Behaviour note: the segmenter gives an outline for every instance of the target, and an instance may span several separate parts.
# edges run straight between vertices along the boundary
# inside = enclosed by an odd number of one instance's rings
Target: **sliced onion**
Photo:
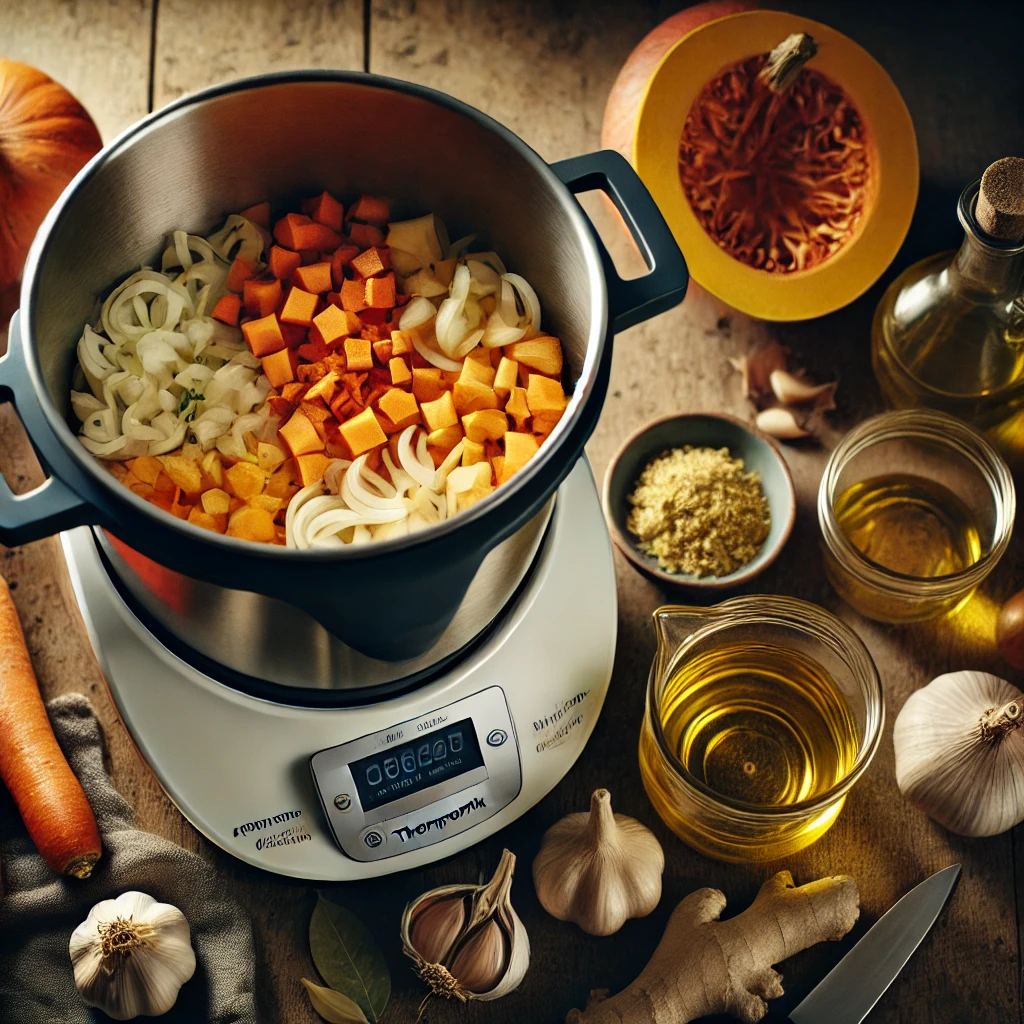
[[[459,465],[464,448],[464,442],[460,440],[452,449],[435,472],[431,489],[439,494],[445,491],[447,478],[450,472]]]
[[[367,488],[362,475],[366,468],[368,453],[358,457],[343,477],[341,485],[341,495],[353,510],[363,512],[364,508],[380,510],[389,510],[402,509],[404,515],[403,499],[394,493],[390,497],[374,494]]]
[[[480,344],[486,348],[498,348],[521,340],[526,333],[527,328],[509,326],[503,319],[499,311],[496,311],[488,318]]]
[[[419,486],[412,476],[395,464],[388,449],[384,449],[382,453],[382,459],[386,466],[397,494],[404,496],[411,488]]]
[[[458,371],[462,370],[462,362],[450,358],[430,348],[414,334],[412,340],[415,350],[428,362],[432,365],[443,370]]]
[[[539,333],[541,321],[541,309],[539,299],[535,291],[525,279],[518,274],[504,274],[502,280],[513,287],[522,301],[529,316],[529,322],[525,337],[530,338]],[[499,308],[506,323],[512,322],[512,318],[508,314],[508,310],[504,300],[504,290],[502,304]]]
[[[435,333],[437,342],[442,352],[451,358],[455,358],[456,349],[466,336],[477,325],[471,322],[466,314],[466,307],[471,281],[470,271],[464,264],[460,264],[456,270],[449,297],[442,302],[438,310],[435,322]]]
[[[412,437],[418,428],[415,424],[406,428],[399,437],[398,448],[398,455],[401,468],[423,488],[430,488],[433,482],[435,471],[432,460],[430,460],[429,468],[419,459],[412,447]],[[423,443],[424,453],[426,448],[425,435],[421,434],[420,439]]]
[[[332,494],[337,495],[340,493],[341,483],[345,472],[352,464],[349,460],[337,459],[332,459],[324,473],[322,482]]]
[[[403,310],[399,322],[399,328],[404,331],[413,329],[429,322],[437,316],[437,309],[429,299],[422,296],[414,296]]]

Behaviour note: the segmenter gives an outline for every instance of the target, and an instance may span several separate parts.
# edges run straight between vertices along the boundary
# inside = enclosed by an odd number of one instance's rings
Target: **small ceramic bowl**
[[[604,479],[602,503],[612,540],[624,555],[641,573],[658,582],[698,590],[714,591],[731,589],[754,578],[775,560],[790,535],[795,518],[796,502],[792,479],[785,461],[775,443],[765,434],[733,417],[720,414],[697,413],[671,416],[654,421],[631,436],[611,460]],[[685,446],[729,449],[731,457],[743,459],[747,471],[757,471],[770,508],[771,525],[769,534],[757,555],[750,562],[729,575],[699,577],[668,572],[659,567],[658,560],[642,551],[626,524],[630,509],[628,498],[645,466],[664,451]]]

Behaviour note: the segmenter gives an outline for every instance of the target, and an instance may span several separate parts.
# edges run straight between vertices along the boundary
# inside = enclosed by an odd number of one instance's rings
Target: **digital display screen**
[[[349,764],[363,809],[367,811],[483,766],[484,762],[472,720],[468,718],[355,761]]]

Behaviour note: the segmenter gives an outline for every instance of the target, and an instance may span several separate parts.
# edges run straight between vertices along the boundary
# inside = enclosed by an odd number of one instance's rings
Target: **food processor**
[[[50,212],[32,247],[0,377],[0,388],[14,404],[49,475],[43,486],[17,497],[0,485],[0,542],[21,543],[61,531],[74,589],[116,707],[137,748],[183,815],[214,843],[247,863],[297,878],[339,881],[385,874],[449,856],[507,825],[550,791],[578,758],[599,714],[611,677],[616,631],[615,581],[611,549],[584,449],[607,392],[613,334],[682,301],[687,282],[686,264],[654,202],[627,162],[613,152],[594,153],[549,165],[512,133],[469,106],[429,89],[368,74],[318,71],[259,76],[186,96],[127,130],[86,166]],[[486,243],[539,287],[545,329],[561,339],[569,403],[558,424],[523,469],[471,508],[416,534],[362,545],[306,550],[252,543],[194,527],[129,492],[78,443],[69,397],[76,342],[111,284],[153,259],[163,238],[174,229],[202,230],[260,199],[281,203],[326,189],[337,195],[369,193],[390,197],[393,217],[431,209],[457,234],[483,229]],[[622,281],[574,194],[596,189],[613,201],[651,270],[644,277]],[[378,129],[381,124],[401,127],[401,145]]]

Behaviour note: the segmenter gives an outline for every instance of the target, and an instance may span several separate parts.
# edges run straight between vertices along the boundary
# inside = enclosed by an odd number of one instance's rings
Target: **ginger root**
[[[749,908],[729,921],[718,921],[727,901],[723,893],[710,887],[692,892],[677,906],[651,959],[637,979],[626,989],[610,999],[597,995],[585,1011],[571,1010],[566,1024],[684,1024],[710,1014],[728,1013],[749,1024],[760,1021],[767,1011],[766,999],[782,995],[781,977],[771,966],[823,940],[839,940],[851,929],[859,915],[859,894],[855,881],[849,876],[828,877],[795,888],[790,872],[783,870],[765,882]]]

